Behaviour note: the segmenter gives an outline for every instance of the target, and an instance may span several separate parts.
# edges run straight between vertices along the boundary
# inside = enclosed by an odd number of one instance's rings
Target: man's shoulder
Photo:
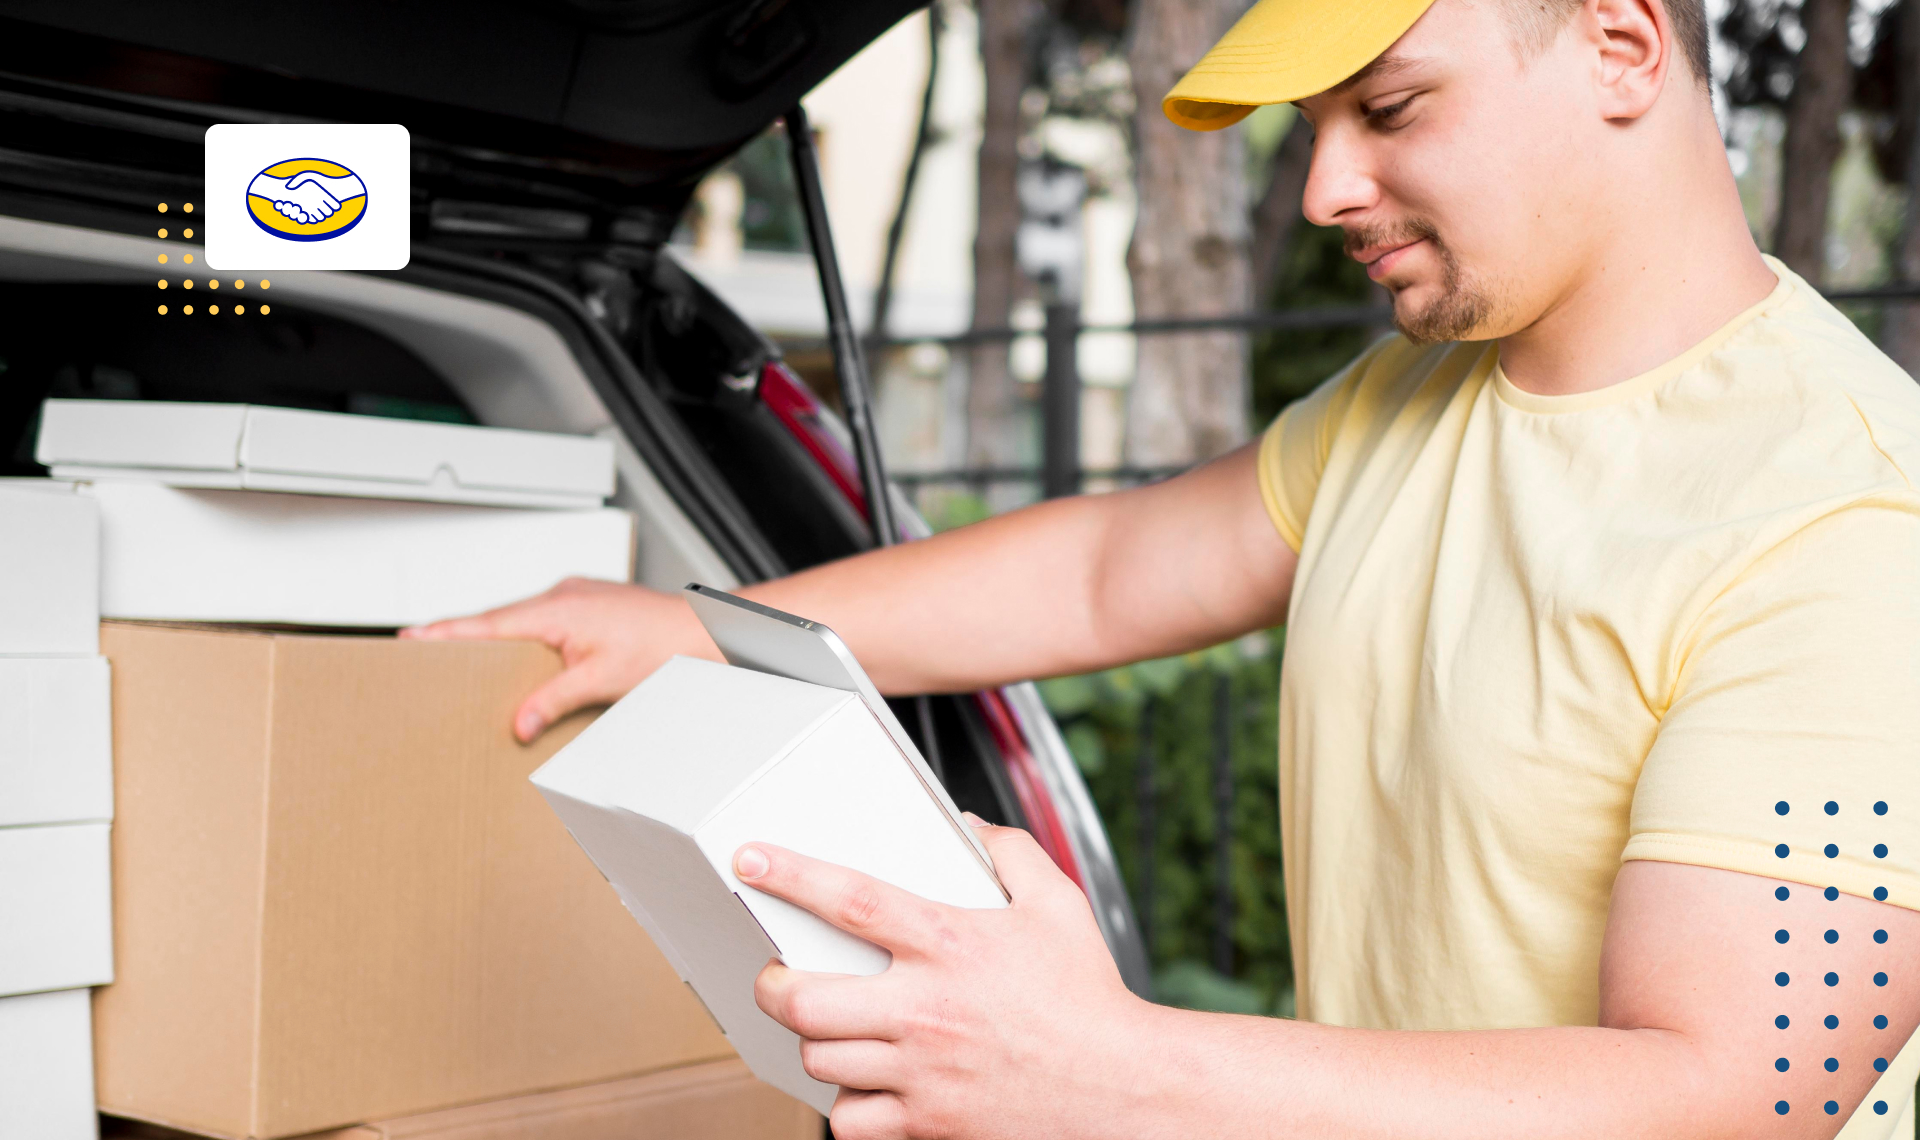
[[[1920,386],[1846,316],[1804,282],[1796,282],[1795,290],[1726,345],[1713,362],[1745,399],[1735,401],[1780,426],[1783,442],[1825,440],[1868,460],[1891,484],[1920,485]]]
[[[1416,344],[1397,331],[1378,340],[1333,379],[1334,384],[1344,389],[1354,409],[1371,418],[1398,413],[1411,404],[1447,398],[1491,364],[1494,348],[1490,342],[1451,342]]]

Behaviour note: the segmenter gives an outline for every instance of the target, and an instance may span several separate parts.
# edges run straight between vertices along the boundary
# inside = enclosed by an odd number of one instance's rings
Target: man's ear
[[[1676,58],[1677,41],[1663,0],[1587,0],[1579,18],[1588,25],[1589,38],[1598,50],[1596,78],[1599,110],[1609,120],[1636,120],[1653,107],[1665,85]]]

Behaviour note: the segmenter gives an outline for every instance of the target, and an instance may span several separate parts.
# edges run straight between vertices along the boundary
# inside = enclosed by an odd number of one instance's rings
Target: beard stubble
[[[1430,242],[1443,267],[1439,295],[1417,311],[1403,314],[1396,303],[1394,322],[1397,329],[1412,343],[1423,345],[1468,339],[1474,330],[1485,326],[1494,308],[1488,293],[1466,277],[1451,249],[1440,238],[1436,226],[1423,219],[1413,219],[1397,224],[1359,227],[1346,231],[1345,248],[1349,254],[1370,247],[1403,245],[1422,240]]]

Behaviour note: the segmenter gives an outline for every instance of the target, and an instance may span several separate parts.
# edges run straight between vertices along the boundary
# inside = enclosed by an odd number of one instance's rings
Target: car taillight
[[[1085,891],[1083,877],[1052,796],[1045,783],[1030,745],[999,690],[982,690],[973,697],[1005,762],[1009,779],[1035,840],[1065,874]]]
[[[866,496],[860,486],[856,463],[847,446],[823,420],[823,407],[805,384],[777,359],[763,367],[758,395],[765,406],[802,446],[813,460],[831,479],[841,493],[863,517],[867,516]]]
[[[1060,817],[1027,738],[999,690],[985,690],[974,694],[974,700],[1004,761],[1011,786],[1036,841],[1076,884],[1085,889],[1082,874]],[[758,388],[760,399],[861,515],[867,517],[867,499],[860,486],[857,467],[848,446],[826,421],[827,413],[807,386],[779,360],[764,365]]]

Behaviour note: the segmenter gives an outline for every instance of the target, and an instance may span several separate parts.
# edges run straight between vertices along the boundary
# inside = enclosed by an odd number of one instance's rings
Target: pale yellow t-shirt
[[[1285,874],[1301,1017],[1349,1026],[1450,1029],[1596,1024],[1598,963],[1611,886],[1623,859],[1645,858],[1723,868],[1920,907],[1920,456],[1920,388],[1798,277],[1770,260],[1781,281],[1768,297],[1674,361],[1604,390],[1554,398],[1525,393],[1504,378],[1492,343],[1415,347],[1397,337],[1383,341],[1275,421],[1260,446],[1260,488],[1279,531],[1300,552],[1280,692],[1280,787]],[[1920,1044],[1889,1042],[1890,1067],[1842,1136],[1908,1136]],[[1916,947],[1886,946],[1887,970],[1920,969]]]

